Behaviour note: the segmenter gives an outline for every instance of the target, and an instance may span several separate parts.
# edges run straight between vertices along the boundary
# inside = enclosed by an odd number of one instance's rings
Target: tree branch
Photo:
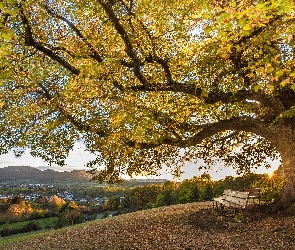
[[[23,23],[25,28],[25,45],[34,47],[35,48],[40,51],[53,60],[62,65],[65,69],[69,70],[72,74],[77,75],[79,75],[80,71],[80,70],[76,68],[69,63],[63,58],[56,54],[51,50],[45,47],[34,39],[32,29],[30,24],[26,16],[24,15],[23,10],[21,10],[22,20]]]
[[[85,123],[83,122],[78,121],[73,115],[69,114],[69,113],[63,105],[57,104],[57,109],[68,121],[72,123],[72,125],[76,127],[80,132],[84,132],[85,131],[94,133],[100,136],[105,136],[106,134],[106,132],[102,130],[100,131],[94,131],[92,130],[90,125],[85,125]],[[49,101],[53,99],[55,99],[54,98],[47,88],[43,85],[40,82],[39,86],[41,87],[42,91],[42,95]]]
[[[109,18],[115,29],[121,37],[124,43],[126,48],[125,50],[127,54],[131,59],[133,62],[133,71],[138,80],[140,81],[143,86],[149,86],[150,84],[141,72],[140,67],[142,64],[136,53],[133,48],[132,43],[126,31],[122,25],[121,24],[118,18],[114,12],[112,8],[112,7],[111,3],[107,3],[102,0],[99,0],[99,2],[105,11]]]
[[[262,91],[258,91],[256,92],[252,90],[242,89],[235,92],[224,92],[217,90],[209,92],[207,96],[203,96],[203,89],[196,87],[195,83],[187,83],[173,82],[172,86],[160,83],[149,86],[134,86],[130,88],[134,91],[155,92],[169,92],[182,93],[195,96],[202,99],[206,104],[214,104],[220,102],[226,104],[231,104],[243,101],[254,101],[259,102],[262,106],[270,108],[274,111],[274,116],[278,115],[286,109],[280,99],[274,96],[268,94]],[[116,86],[121,90],[125,89],[116,81]]]
[[[53,17],[57,18],[65,22],[76,34],[88,47],[90,50],[92,54],[89,56],[94,59],[98,62],[102,62],[103,60],[103,59],[98,53],[91,43],[89,43],[78,28],[70,21],[66,18],[58,14],[52,10],[49,6],[45,5],[45,9],[49,15],[50,14]]]
[[[254,37],[260,34],[267,29],[271,24],[272,26],[274,22],[278,20],[282,17],[282,15],[278,15],[269,20],[269,22],[265,24],[267,25],[261,26],[253,30],[249,35],[243,36],[237,41],[233,43],[234,46],[239,45],[248,41]]]
[[[185,148],[201,144],[203,140],[212,136],[220,132],[228,130],[250,132],[262,136],[270,141],[273,139],[273,134],[269,131],[260,123],[255,119],[248,116],[242,117],[236,117],[226,120],[221,121],[214,123],[202,125],[196,125],[193,129],[198,131],[192,136],[186,139],[168,138],[164,138],[156,143],[138,143],[134,141],[128,141],[124,142],[129,146],[144,149],[149,149],[157,147],[163,144],[167,144],[181,148]]]
[[[168,85],[173,85],[174,83],[170,69],[168,63],[168,59],[162,59],[156,56],[154,56],[150,54],[146,59],[147,62],[156,62],[162,66],[163,70],[164,70]]]

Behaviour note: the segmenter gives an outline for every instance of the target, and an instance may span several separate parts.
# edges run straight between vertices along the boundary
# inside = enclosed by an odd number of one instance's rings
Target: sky
[[[50,166],[49,164],[45,162],[40,158],[36,158],[31,156],[29,150],[25,150],[27,151],[20,157],[16,159],[14,155],[12,152],[4,155],[0,155],[0,168],[6,167],[9,166],[18,166],[22,165],[34,167],[38,168],[42,170],[49,169],[47,168],[52,169],[56,171],[70,171],[75,170],[88,169],[88,168],[84,166],[86,165],[87,161],[94,159],[94,156],[92,155],[88,152],[84,151],[82,146],[77,144],[76,144],[73,150],[70,154],[66,161],[67,166],[61,167],[54,165]]]
[[[11,166],[19,166],[21,165],[35,167],[41,170],[50,169],[57,171],[87,170],[88,168],[84,165],[86,165],[87,161],[94,159],[94,156],[87,152],[83,150],[83,146],[79,145],[75,145],[74,149],[70,154],[66,161],[67,166],[61,167],[55,165],[51,166],[39,158],[35,158],[30,155],[28,149],[22,157],[17,158],[11,153],[4,155],[0,155],[0,168]],[[184,173],[179,180],[188,179],[197,176],[201,175],[204,171],[198,171],[198,165],[187,163],[184,169]],[[217,167],[216,169],[217,171],[208,172],[211,176],[213,180],[218,180],[230,175],[235,176],[235,172],[229,168],[225,168],[221,169]],[[257,173],[268,173],[270,174],[279,167],[279,162],[271,162],[272,168],[270,169],[261,168],[255,171]],[[173,176],[163,169],[160,176],[154,177],[155,178],[160,178],[172,180]],[[128,179],[127,176],[122,178]],[[137,178],[145,178],[141,176]]]

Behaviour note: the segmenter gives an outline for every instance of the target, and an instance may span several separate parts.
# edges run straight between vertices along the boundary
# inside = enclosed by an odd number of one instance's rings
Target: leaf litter
[[[276,214],[269,214],[255,210],[249,210],[247,216],[247,222],[244,224],[234,224],[228,223],[227,219],[221,221],[219,216],[212,210],[211,202],[199,202],[195,203],[176,205],[141,211],[87,223],[54,231],[47,234],[11,244],[2,249],[6,250],[23,249],[21,250],[62,249],[80,250],[84,249],[121,250],[144,249],[142,250],[154,249],[181,250],[204,249],[243,249],[247,250],[252,249],[282,249],[295,250],[295,217]]]

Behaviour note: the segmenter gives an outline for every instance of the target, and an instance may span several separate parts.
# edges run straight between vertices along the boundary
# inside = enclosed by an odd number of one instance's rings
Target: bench
[[[248,200],[248,204],[254,204],[252,205],[259,204],[260,204],[260,192],[261,188],[248,188],[244,189],[232,189],[230,190],[244,192],[249,192]]]
[[[244,211],[244,209],[248,206],[252,204],[255,204],[255,200],[256,201],[260,202],[260,189],[241,189],[235,190],[229,189],[224,191],[223,195],[219,197],[213,199],[213,209],[217,211],[221,212],[221,215],[225,215],[227,211],[227,214],[229,218],[233,218],[237,222],[245,222],[246,217]],[[241,215],[242,218],[240,219],[237,218],[237,215]],[[244,212],[242,213],[241,213],[242,210]],[[240,211],[240,212],[239,214],[238,211]]]

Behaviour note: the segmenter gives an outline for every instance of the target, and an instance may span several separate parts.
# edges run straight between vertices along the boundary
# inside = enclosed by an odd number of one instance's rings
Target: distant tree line
[[[57,218],[54,228],[60,228],[84,222],[84,221],[96,219],[98,214],[102,214],[104,218],[112,211],[118,214],[170,205],[181,204],[195,202],[210,201],[215,197],[222,195],[225,189],[261,188],[261,195],[260,199],[263,203],[268,204],[272,202],[278,197],[283,185],[283,179],[278,172],[272,176],[265,174],[249,174],[239,177],[229,176],[217,181],[213,181],[210,175],[205,173],[200,176],[196,176],[190,179],[186,179],[181,182],[168,181],[162,184],[151,184],[125,188],[116,186],[114,187],[107,187],[104,189],[93,189],[99,192],[95,195],[107,194],[108,199],[103,205],[97,205],[93,202],[84,202],[66,201],[54,194],[51,198],[40,195],[36,201],[24,201],[21,196],[17,195],[12,198],[0,200],[0,224],[4,224],[19,221],[33,221],[40,218],[53,217]],[[29,226],[15,230],[10,230],[6,229],[1,231],[1,235],[4,236],[31,230],[38,230],[38,227],[31,223]],[[91,188],[89,194],[86,188],[83,192],[87,195],[95,196]]]
[[[168,181],[163,184],[156,184],[137,187],[126,190],[123,197],[114,196],[110,197],[103,207],[104,211],[112,211],[117,210],[122,213],[127,212],[134,211],[156,207],[188,203],[193,202],[210,201],[215,197],[222,195],[223,191],[227,189],[261,188],[261,201],[268,204],[275,200],[278,196],[283,186],[283,177],[277,174],[270,176],[267,174],[253,174],[253,173],[238,177],[229,176],[214,182],[209,174],[204,173],[200,176],[196,176],[190,179],[186,179],[181,182]]]

